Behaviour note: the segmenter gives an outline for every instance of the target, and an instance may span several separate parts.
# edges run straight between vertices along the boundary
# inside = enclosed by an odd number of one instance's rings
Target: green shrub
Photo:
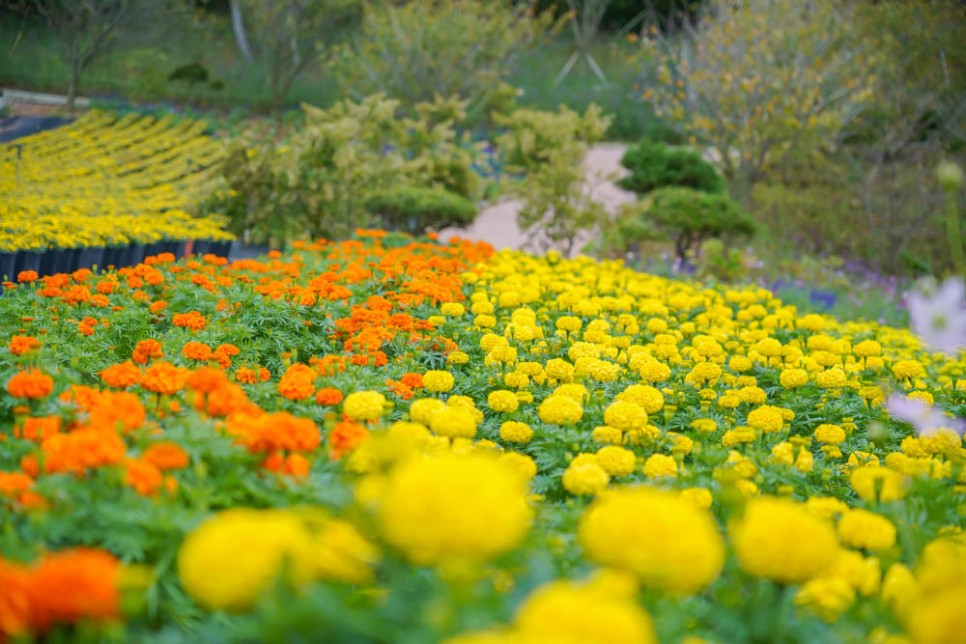
[[[463,196],[444,189],[415,187],[402,187],[377,193],[366,201],[365,208],[372,215],[378,218],[378,222],[383,228],[391,230],[402,230],[415,235],[430,229],[438,230],[451,226],[464,226],[473,222],[477,213],[476,205],[470,200]]]
[[[505,130],[495,139],[496,147],[511,172],[529,173],[548,163],[555,152],[576,143],[586,146],[602,140],[613,119],[610,115],[605,116],[598,105],[590,104],[583,115],[564,106],[556,112],[523,108],[506,115],[494,114],[495,122]]]
[[[694,151],[680,148],[672,148],[662,144],[645,141],[628,148],[621,161],[621,165],[630,171],[630,175],[621,179],[618,183],[620,187],[638,194],[645,194],[662,187],[673,186],[685,187],[711,193],[723,193],[726,189],[726,183],[713,166],[702,158],[700,154]]]
[[[700,244],[708,238],[724,238],[736,236],[752,236],[756,231],[755,223],[737,202],[725,195],[709,193],[683,187],[664,187],[653,191],[639,202],[639,214],[674,237],[675,250],[679,259],[686,262],[689,252],[700,253]]]

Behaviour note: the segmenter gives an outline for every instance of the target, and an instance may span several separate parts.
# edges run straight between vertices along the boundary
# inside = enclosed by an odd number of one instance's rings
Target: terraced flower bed
[[[231,263],[212,255],[185,261],[163,253],[131,268],[96,275],[86,270],[39,279],[28,271],[0,301],[0,383],[0,636],[153,641],[540,642],[963,641],[966,598],[966,479],[961,417],[966,409],[966,362],[927,351],[910,331],[798,312],[759,288],[710,288],[631,272],[618,263],[504,252],[461,241],[450,245],[362,230],[354,240],[299,246],[290,253]]]
[[[179,250],[179,242],[194,240],[225,242],[232,238],[217,219],[191,217],[191,209],[207,193],[213,164],[221,155],[219,143],[204,134],[204,122],[131,115],[122,116],[94,111],[68,125],[17,140],[0,148],[0,276],[12,277],[22,270],[38,270],[43,274],[109,265],[135,265],[148,253]]]

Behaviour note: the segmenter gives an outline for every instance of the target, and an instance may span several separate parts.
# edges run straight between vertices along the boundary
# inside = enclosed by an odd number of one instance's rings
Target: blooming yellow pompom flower
[[[343,410],[345,414],[354,420],[358,421],[375,420],[381,417],[383,413],[386,400],[385,396],[380,393],[372,391],[363,391],[349,394],[345,399],[343,403]]]
[[[499,435],[502,440],[513,443],[528,443],[532,439],[533,431],[531,427],[525,423],[517,421],[506,421],[501,424],[499,431]]]
[[[426,389],[433,392],[440,393],[446,392],[451,390],[455,383],[453,375],[446,371],[432,370],[426,372],[423,376],[423,383]]]
[[[592,583],[581,584],[567,580],[554,580],[536,589],[522,603],[514,621],[520,639],[501,639],[502,642],[556,642],[566,644],[581,642],[608,642],[630,644],[657,644],[657,639],[651,618],[632,597],[613,592]]]
[[[784,422],[783,416],[779,408],[768,405],[763,405],[749,412],[747,419],[747,424],[753,428],[758,429],[765,433],[773,433],[778,432],[782,429]]]
[[[452,438],[472,438],[476,435],[477,427],[477,421],[471,411],[457,406],[448,405],[432,414],[430,421],[430,428],[436,435]]]
[[[373,576],[372,565],[376,563],[379,557],[379,550],[361,535],[351,523],[342,519],[333,519],[325,522],[313,539],[312,544],[312,556],[313,576],[318,579],[327,579],[356,584],[370,582]]]
[[[409,412],[410,416],[413,421],[428,426],[433,415],[438,411],[444,408],[446,405],[443,401],[433,398],[412,401]]]
[[[299,518],[285,511],[239,508],[224,511],[207,519],[184,539],[178,554],[177,571],[181,585],[195,601],[210,610],[242,611],[251,608],[265,591],[271,588],[279,576],[286,572],[290,585],[304,586],[313,576],[314,556],[310,534]]]
[[[610,445],[600,449],[595,454],[597,463],[611,476],[626,476],[634,471],[636,459],[634,452],[625,448],[614,445]]]
[[[575,459],[564,472],[562,478],[562,483],[565,490],[574,495],[593,495],[606,488],[610,481],[610,477],[606,470],[592,457],[588,459]]]
[[[892,372],[895,377],[900,380],[919,378],[925,377],[926,373],[922,364],[916,360],[899,360],[892,365]]]
[[[795,605],[808,608],[825,621],[830,622],[836,621],[842,613],[850,607],[855,601],[855,591],[848,581],[839,577],[822,577],[807,581],[796,594],[794,600]]]
[[[463,454],[442,453],[399,463],[390,473],[378,509],[378,523],[385,540],[417,565],[431,565],[455,559],[488,560],[509,551],[524,538],[532,521],[532,511],[527,501],[528,483],[515,467],[488,454],[476,452]]]
[[[892,522],[884,517],[867,510],[856,509],[848,511],[839,521],[839,536],[844,544],[857,548],[864,548],[868,550],[884,550],[893,546],[896,541],[896,529]]]
[[[860,498],[867,501],[873,501],[887,502],[899,500],[905,497],[906,491],[906,478],[901,474],[891,469],[874,465],[865,465],[854,470],[850,477],[850,482],[853,489]]]
[[[581,405],[573,399],[566,396],[558,395],[551,395],[542,402],[538,409],[538,415],[543,422],[551,424],[562,425],[567,425],[576,423],[583,417],[583,409]]]
[[[466,311],[464,306],[462,304],[455,302],[449,302],[441,304],[440,311],[443,315],[453,317],[460,317],[464,315]]]
[[[604,410],[604,421],[606,425],[618,428],[626,432],[644,427],[648,421],[648,416],[646,411],[640,406],[634,403],[620,400],[616,400]]]
[[[834,445],[838,445],[844,442],[846,438],[845,430],[840,426],[832,424],[821,424],[814,432],[815,439],[822,443]]]
[[[661,454],[652,454],[646,461],[643,468],[643,472],[648,478],[669,477],[677,477],[678,471],[677,461],[672,456]]]
[[[789,389],[794,389],[806,385],[809,380],[809,376],[806,370],[798,368],[791,368],[782,370],[779,377],[779,381],[782,387]]]
[[[642,486],[620,488],[602,493],[586,510],[578,525],[578,538],[589,559],[599,564],[634,572],[644,585],[673,593],[688,594],[698,592],[715,580],[721,572],[725,557],[724,542],[709,512],[698,508],[675,492]]]
[[[659,390],[651,386],[647,385],[633,384],[616,396],[615,400],[634,403],[644,409],[647,414],[652,414],[656,413],[662,409],[664,405],[664,396]]]
[[[488,406],[494,411],[499,412],[510,413],[516,410],[519,406],[519,400],[514,392],[503,390],[498,390],[490,393],[487,398]]]
[[[835,532],[828,523],[807,511],[804,506],[787,499],[772,497],[761,497],[749,500],[743,517],[731,527],[732,542],[742,568],[751,575],[789,584],[801,583],[820,575],[836,558],[839,547]]]

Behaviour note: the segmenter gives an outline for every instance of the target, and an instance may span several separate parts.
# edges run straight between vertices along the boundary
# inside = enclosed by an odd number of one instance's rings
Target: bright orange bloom
[[[316,394],[315,399],[317,404],[328,406],[336,405],[342,402],[343,398],[342,392],[334,388],[328,387],[319,390]]]
[[[296,363],[291,365],[280,379],[278,386],[278,390],[281,395],[288,399],[298,401],[309,397],[315,392],[314,382],[317,375],[313,369],[306,365],[300,363]]]
[[[245,384],[255,384],[259,382],[267,382],[271,377],[270,372],[264,367],[251,368],[247,367],[242,367],[235,372],[235,376],[238,381]]]
[[[133,350],[132,361],[138,364],[147,364],[151,358],[162,358],[164,355],[161,345],[157,340],[151,339],[139,341]]]
[[[164,361],[159,361],[148,367],[142,375],[141,386],[146,390],[161,394],[174,394],[182,389],[188,376],[188,371]]]
[[[5,637],[25,636],[31,628],[31,576],[29,571],[26,567],[7,562],[0,558],[0,587],[3,591],[0,595],[0,641],[4,641]]]
[[[182,355],[186,358],[201,361],[208,361],[212,356],[212,350],[210,346],[204,343],[198,342],[187,342],[182,349]]]
[[[31,583],[31,596],[32,630],[43,633],[56,623],[74,623],[84,619],[107,621],[116,619],[119,614],[118,577],[121,563],[107,551],[84,548],[77,548],[47,555],[33,571]]]
[[[27,371],[17,373],[9,380],[6,386],[7,392],[11,395],[18,398],[37,399],[44,398],[52,393],[54,385],[53,379],[48,375],[36,369],[32,369]]]
[[[143,496],[151,496],[155,494],[164,482],[164,477],[160,468],[156,465],[150,462],[143,460],[129,458],[124,460],[125,476],[125,484],[133,488]]]
[[[127,433],[141,427],[146,419],[146,412],[139,397],[129,392],[105,392],[90,410],[88,422],[90,426],[96,429],[110,429]]]
[[[103,382],[110,387],[122,389],[138,384],[141,378],[141,369],[129,360],[125,362],[113,365],[101,371],[100,375]]]
[[[89,469],[120,463],[125,456],[126,444],[115,431],[84,428],[65,434],[56,434],[43,442],[41,446],[44,456],[44,473],[67,472],[82,475]],[[21,463],[22,469],[29,474],[39,474],[38,465],[35,459],[28,455]]]
[[[164,301],[154,301],[149,307],[149,311],[152,313],[157,313],[165,309],[168,305],[168,303]]]
[[[86,411],[90,411],[103,395],[101,391],[92,387],[80,385],[72,385],[58,397],[60,401],[72,403],[80,409]]]
[[[204,330],[207,325],[207,319],[199,312],[195,311],[191,311],[183,314],[175,314],[172,318],[172,324],[177,327],[187,328],[193,331],[197,331]]]
[[[424,387],[423,378],[422,374],[418,373],[407,373],[402,376],[401,381],[405,385],[414,389]]]
[[[59,432],[61,420],[58,416],[49,416],[45,417],[28,417],[24,419],[22,426],[15,426],[14,431],[14,435],[20,438],[39,442]]]
[[[362,442],[368,438],[369,434],[368,430],[362,425],[351,421],[343,421],[336,424],[330,431],[329,436],[330,458],[333,460],[339,460],[344,454],[352,451]]]
[[[189,462],[189,455],[177,444],[170,441],[162,441],[152,445],[141,455],[141,460],[154,465],[161,470],[182,469],[188,466]]]
[[[321,438],[319,430],[311,419],[299,418],[285,411],[271,414],[235,414],[228,418],[226,425],[227,433],[238,437],[240,443],[244,445],[252,452],[270,453],[284,451],[311,451],[319,445]]]
[[[11,339],[8,345],[8,349],[13,355],[20,356],[27,352],[32,351],[41,347],[41,343],[34,337],[28,336],[14,335]]]
[[[17,281],[21,283],[29,283],[37,280],[39,276],[37,272],[32,270],[28,270],[19,272],[17,276]]]
[[[13,496],[18,493],[28,490],[33,484],[33,480],[28,476],[20,472],[12,472],[0,471],[0,496]]]

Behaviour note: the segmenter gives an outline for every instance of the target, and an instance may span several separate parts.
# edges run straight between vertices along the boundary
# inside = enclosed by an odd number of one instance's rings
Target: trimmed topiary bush
[[[368,212],[378,218],[383,227],[394,230],[402,230],[415,234],[420,234],[429,229],[437,230],[451,226],[464,226],[473,222],[477,213],[476,205],[470,200],[463,196],[447,190],[438,188],[402,187],[377,193],[366,201],[365,207]]]
[[[715,194],[684,187],[666,187],[655,190],[639,203],[641,216],[674,237],[675,249],[679,260],[687,261],[689,252],[693,250],[697,255],[704,240],[712,238],[723,238],[739,236],[752,236],[756,231],[755,223],[739,204],[724,194]]]
[[[710,193],[724,193],[727,186],[725,181],[713,166],[702,158],[697,152],[679,148],[674,148],[658,143],[643,141],[628,149],[621,160],[621,164],[630,171],[630,175],[618,181],[618,186],[641,195],[666,186],[680,186]]]

